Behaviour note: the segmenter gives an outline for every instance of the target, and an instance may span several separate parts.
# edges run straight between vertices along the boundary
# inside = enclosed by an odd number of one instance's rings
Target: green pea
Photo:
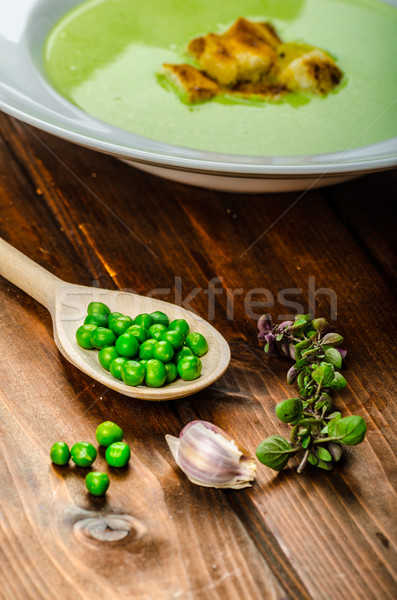
[[[98,356],[99,361],[103,368],[109,371],[110,365],[115,358],[119,357],[119,355],[115,347],[113,346],[108,346],[103,348],[99,351]]]
[[[77,342],[82,348],[87,349],[92,349],[93,345],[91,342],[91,335],[97,328],[97,326],[93,324],[86,324],[79,327],[76,332],[76,338]]]
[[[152,317],[154,325],[155,324],[161,324],[168,328],[169,324],[169,319],[167,315],[163,312],[159,311],[157,311],[150,313],[150,315]]]
[[[153,323],[154,323],[152,318],[149,314],[145,313],[140,313],[142,314],[137,315],[135,319],[134,320],[134,324],[140,325],[147,329],[149,329]]]
[[[123,437],[123,432],[121,428],[113,422],[109,421],[105,421],[97,427],[95,436],[98,443],[103,447],[107,447],[111,444],[117,442],[122,441]]]
[[[161,337],[161,341],[167,341],[173,346],[174,350],[177,350],[182,347],[184,341],[184,337],[182,333],[180,331],[174,330],[167,330],[167,331],[163,333]]]
[[[184,319],[176,319],[171,322],[169,326],[169,330],[175,330],[181,332],[184,338],[188,335],[188,334],[190,330],[189,326],[186,320]]]
[[[198,332],[194,332],[187,335],[185,342],[188,347],[192,350],[193,354],[200,357],[205,354],[208,350],[208,344],[204,336]]]
[[[92,495],[97,496],[103,496],[106,492],[109,487],[109,482],[110,484],[108,474],[99,472],[93,471],[88,473],[85,479],[85,484],[87,489]]]
[[[153,358],[159,360],[163,362],[169,362],[173,358],[174,352],[172,345],[167,341],[158,341],[153,348]]]
[[[72,446],[71,451],[71,457],[73,461],[77,466],[84,467],[88,467],[92,465],[97,456],[97,452],[95,448],[92,444],[85,442],[78,442]]]
[[[57,465],[63,466],[69,463],[70,457],[70,451],[68,445],[64,442],[56,442],[51,448],[50,453],[50,457],[53,463]]]
[[[127,328],[125,332],[134,335],[137,339],[139,343],[140,344],[141,344],[149,338],[149,334],[147,330],[143,327],[140,325],[135,325],[135,324]]]
[[[87,314],[90,315],[95,315],[99,314],[108,315],[110,314],[110,310],[107,305],[101,302],[90,302],[87,308]]]
[[[122,380],[122,370],[124,363],[128,360],[124,357],[119,357],[114,359],[110,365],[109,370],[110,374],[115,378],[119,380]]]
[[[117,312],[113,312],[108,315],[108,321],[111,322],[113,320],[115,320],[119,317],[124,316],[123,313]]]
[[[181,346],[183,347],[178,350],[177,350],[174,356],[174,362],[177,363],[183,358],[186,356],[193,356],[193,353],[191,349],[187,346]]]
[[[109,319],[109,328],[113,331],[116,336],[122,335],[133,323],[132,319],[126,315],[122,315],[111,319]]]
[[[146,372],[145,381],[148,386],[157,388],[162,386],[166,381],[166,370],[164,364],[160,360],[154,359],[150,359],[147,363],[146,368]]]
[[[160,339],[162,334],[167,330],[166,326],[162,324],[153,324],[149,329],[148,331],[149,337],[155,339],[159,340]]]
[[[129,446],[123,442],[117,442],[110,445],[107,449],[105,454],[105,458],[109,466],[118,468],[126,466],[130,459],[131,453]]]
[[[116,343],[116,349],[119,354],[120,355],[128,358],[132,358],[138,354],[139,350],[139,344],[137,338],[132,334],[124,333],[117,338]]]
[[[98,314],[91,315],[87,315],[84,321],[84,324],[93,324],[100,327],[108,327],[108,318],[106,314],[102,314],[98,313]]]
[[[140,359],[138,362],[143,366],[144,366],[146,372],[146,366],[148,362],[148,359]]]
[[[188,381],[196,379],[200,376],[202,369],[202,364],[200,358],[193,356],[186,356],[180,360],[177,365],[177,370],[180,377],[184,380]]]
[[[105,347],[114,345],[116,338],[115,334],[110,329],[102,327],[98,327],[93,330],[91,334],[90,339],[92,346],[98,349],[101,349]]]
[[[173,362],[169,362],[165,364],[164,365],[166,372],[166,383],[170,383],[176,379],[178,375],[176,366]]]
[[[122,378],[124,382],[128,385],[133,386],[137,386],[142,384],[145,378],[146,371],[144,366],[138,362],[133,360],[129,360],[124,363],[122,370]]]
[[[139,359],[144,359],[148,360],[153,358],[153,349],[156,344],[157,344],[157,340],[153,339],[148,339],[140,346],[139,351]]]

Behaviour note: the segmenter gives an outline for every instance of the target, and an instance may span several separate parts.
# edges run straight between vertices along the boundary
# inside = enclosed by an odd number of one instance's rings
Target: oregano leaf
[[[316,465],[315,466],[324,470],[330,471],[334,470],[333,469],[332,463],[327,462],[320,459],[319,459]]]
[[[367,427],[365,420],[359,416],[354,415],[338,419],[332,419],[328,424],[328,437],[333,441],[348,445],[355,445],[361,443],[366,435]]]
[[[330,345],[341,344],[343,341],[343,337],[340,335],[336,333],[328,333],[321,339],[322,344],[326,344]]]
[[[334,378],[334,371],[330,365],[321,365],[315,369],[312,373],[312,378],[320,385],[325,387],[330,385]]]
[[[324,353],[327,361],[331,363],[334,367],[338,369],[341,368],[342,364],[342,357],[338,350],[334,348],[329,348],[324,351]]]
[[[256,450],[256,455],[259,461],[274,470],[279,471],[283,469],[287,464],[289,460],[296,452],[296,451],[286,439],[279,435],[275,435],[269,437],[261,442]]]
[[[334,372],[334,379],[328,384],[327,384],[331,389],[340,390],[346,387],[347,383],[346,379],[338,372]]]
[[[321,446],[318,446],[317,449],[317,454],[319,459],[326,462],[331,462],[332,460],[332,456],[330,452],[325,448]]]
[[[284,423],[290,423],[294,421],[299,418],[302,414],[303,407],[302,406],[302,400],[299,398],[292,398],[281,401],[277,404],[275,408],[276,413],[279,419]]]

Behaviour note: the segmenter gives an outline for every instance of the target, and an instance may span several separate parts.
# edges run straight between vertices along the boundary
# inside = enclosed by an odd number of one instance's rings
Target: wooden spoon
[[[220,333],[206,321],[193,313],[173,304],[152,298],[124,292],[94,288],[67,283],[53,275],[0,238],[0,275],[23,290],[47,308],[52,317],[55,343],[63,356],[77,368],[108,387],[128,396],[141,399],[155,401],[175,399],[193,394],[210,385],[224,373],[230,363],[230,350],[226,341]],[[76,343],[75,332],[84,321],[87,305],[92,301],[100,301],[108,305],[112,312],[118,311],[133,317],[140,313],[149,313],[158,310],[165,312],[171,320],[178,318],[186,319],[192,331],[201,332],[208,340],[209,351],[202,358],[203,369],[200,377],[190,383],[179,379],[161,388],[152,388],[144,386],[131,387],[113,378],[100,364],[95,350],[85,350]]]

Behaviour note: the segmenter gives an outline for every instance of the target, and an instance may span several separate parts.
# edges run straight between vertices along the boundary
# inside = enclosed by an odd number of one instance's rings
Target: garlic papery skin
[[[239,489],[252,486],[250,482],[254,480],[256,475],[256,465],[254,457],[238,445],[222,429],[206,421],[193,421],[184,427],[178,438],[170,435],[165,436],[170,449],[176,463],[192,483],[206,487]]]

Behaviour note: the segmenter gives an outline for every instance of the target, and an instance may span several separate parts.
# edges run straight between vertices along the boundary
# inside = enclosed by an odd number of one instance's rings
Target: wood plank
[[[395,233],[395,225],[396,199],[397,171],[393,170],[362,178],[342,186],[331,187],[326,190],[326,197],[336,211],[356,240],[372,257],[378,269],[381,269],[382,276],[386,278],[390,286],[396,291],[397,279],[397,241]]]
[[[214,324],[232,345],[232,366],[217,384],[189,399],[159,405],[128,400],[95,384],[64,361],[55,350],[48,313],[9,284],[1,281],[1,338],[0,391],[2,444],[0,506],[2,570],[14,576],[8,578],[5,598],[52,598],[58,588],[65,598],[111,598],[121,595],[134,598],[237,598],[390,599],[395,597],[397,532],[395,520],[396,452],[395,384],[392,369],[396,331],[395,303],[388,270],[376,268],[381,260],[340,215],[328,191],[311,191],[244,255],[245,250],[295,201],[295,194],[244,197],[196,189],[156,179],[105,156],[80,149],[1,116],[0,174],[1,235],[55,274],[73,282],[131,289],[143,294],[154,288],[169,289],[158,297],[172,301],[179,296],[177,275],[182,281],[182,298],[199,287],[189,306],[205,317],[209,311],[208,282],[215,277],[222,278],[221,294],[214,296]],[[310,276],[317,289],[328,288],[337,293],[337,326],[346,339],[348,388],[336,398],[343,412],[362,414],[369,424],[369,434],[362,446],[349,449],[344,463],[331,474],[309,469],[299,476],[290,468],[279,474],[259,465],[258,480],[251,490],[231,491],[209,490],[191,485],[174,464],[164,440],[165,433],[177,434],[184,424],[197,417],[216,423],[253,451],[264,436],[289,431],[276,419],[273,405],[292,391],[284,381],[287,364],[280,360],[267,361],[257,344],[255,320],[247,316],[243,300],[252,288],[264,288],[275,297],[273,316],[287,312],[277,295],[280,290],[291,289],[288,299],[308,307]],[[121,423],[134,450],[133,464],[127,473],[113,474],[110,492],[105,502],[87,498],[80,470],[51,468],[47,449],[58,438],[93,440],[96,424],[108,418]],[[126,515],[119,525],[133,531],[119,542],[94,539],[74,525],[108,513]],[[381,174],[335,188],[346,201],[382,182]],[[330,316],[330,296],[319,294],[315,313]],[[382,265],[390,264],[390,241],[381,247]],[[368,212],[362,212],[358,222],[368,223]],[[44,580],[39,573],[45,564],[49,574]],[[371,225],[379,233],[383,217]],[[385,186],[385,206],[390,206],[390,195]],[[382,214],[382,193],[376,202]]]

